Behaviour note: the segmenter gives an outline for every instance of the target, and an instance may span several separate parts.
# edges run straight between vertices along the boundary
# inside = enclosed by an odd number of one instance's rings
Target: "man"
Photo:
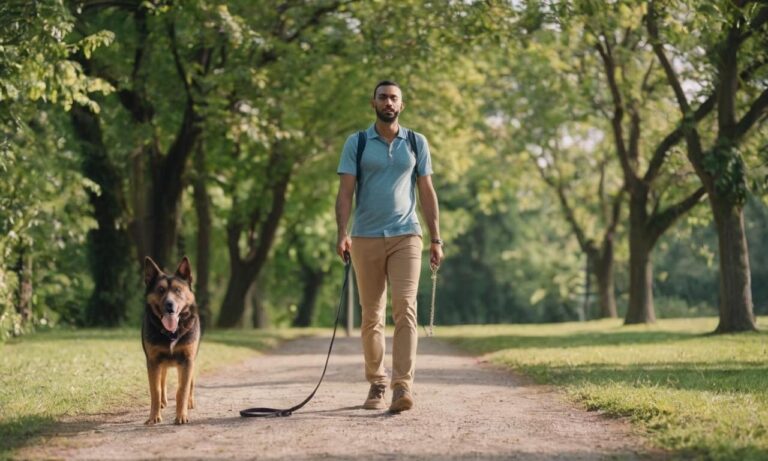
[[[338,231],[337,252],[345,261],[349,251],[356,274],[362,310],[361,331],[364,353],[366,378],[371,386],[364,405],[366,409],[386,409],[385,393],[388,378],[384,368],[386,293],[388,283],[391,291],[392,315],[395,323],[391,385],[393,392],[390,410],[395,413],[411,409],[415,405],[412,392],[417,344],[416,298],[421,267],[422,232],[416,212],[416,199],[414,189],[418,189],[422,212],[430,233],[430,264],[438,267],[443,258],[442,242],[440,238],[438,201],[431,179],[432,170],[428,142],[422,134],[409,138],[409,131],[398,124],[398,117],[405,107],[399,86],[393,81],[382,81],[376,85],[371,102],[377,120],[364,133],[365,147],[358,161],[359,134],[350,135],[344,146],[338,170],[340,182],[336,205],[336,215]],[[346,231],[355,194],[356,206],[351,235]],[[410,146],[415,140],[416,152]]]

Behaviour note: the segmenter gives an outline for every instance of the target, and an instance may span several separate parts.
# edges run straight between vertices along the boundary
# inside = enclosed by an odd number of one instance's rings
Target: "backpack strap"
[[[418,171],[418,165],[419,161],[418,148],[417,144],[416,135],[414,131],[409,129],[407,133],[407,139],[411,149],[410,149],[415,158],[415,164],[413,174],[413,179],[415,183],[417,177],[419,176]]]
[[[359,203],[360,199],[361,186],[362,182],[362,156],[365,149],[367,140],[367,136],[365,131],[359,131],[358,134],[356,158],[356,186],[357,184],[356,197],[357,203]]]

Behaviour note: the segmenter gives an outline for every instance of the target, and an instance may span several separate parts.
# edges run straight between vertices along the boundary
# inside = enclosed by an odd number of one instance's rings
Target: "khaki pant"
[[[373,238],[355,236],[352,240],[351,255],[357,281],[362,311],[361,332],[364,354],[366,379],[372,384],[386,384],[387,376],[383,363],[385,348],[385,320],[387,283],[391,288],[392,316],[394,320],[392,385],[401,384],[410,389],[413,383],[418,336],[417,332],[416,301],[421,266],[422,240],[420,236],[413,235]]]

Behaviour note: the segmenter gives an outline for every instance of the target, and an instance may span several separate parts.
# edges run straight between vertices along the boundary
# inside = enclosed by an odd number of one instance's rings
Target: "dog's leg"
[[[190,384],[190,388],[188,402],[189,400],[188,409],[195,409],[194,390],[195,386],[195,382],[194,375],[191,379]]]
[[[151,408],[149,417],[145,424],[152,425],[162,421],[160,402],[161,394],[161,375],[164,373],[163,366],[159,364],[148,364],[148,372],[151,401]]]
[[[161,389],[160,408],[162,409],[166,408],[168,403],[167,396],[167,386],[166,382],[167,374],[168,367],[162,367],[160,383]]]
[[[176,397],[176,415],[175,424],[186,424],[188,421],[188,409],[192,378],[194,370],[194,363],[190,360],[178,367],[178,387]]]

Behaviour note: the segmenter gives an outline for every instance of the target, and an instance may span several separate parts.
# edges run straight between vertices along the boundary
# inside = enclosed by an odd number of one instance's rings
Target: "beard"
[[[398,119],[399,113],[399,111],[392,111],[392,115],[388,115],[388,114],[377,109],[376,110],[376,114],[378,119],[386,123],[391,123]]]

